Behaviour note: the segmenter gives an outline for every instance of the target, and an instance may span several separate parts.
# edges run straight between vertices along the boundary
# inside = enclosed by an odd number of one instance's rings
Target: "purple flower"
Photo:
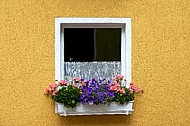
[[[89,88],[87,88],[87,90],[88,94],[92,94],[92,90],[93,91],[91,87]]]
[[[89,105],[92,105],[93,104],[93,100],[92,99],[88,101]]]
[[[94,104],[98,104],[105,103],[112,100],[115,96],[114,92],[110,90],[111,82],[109,81],[104,80],[106,79],[100,79],[97,81],[94,79],[90,79],[92,80],[87,81],[86,85],[82,85],[80,88],[81,92],[82,92],[79,98],[80,102],[82,102],[84,104],[90,104],[90,105]]]

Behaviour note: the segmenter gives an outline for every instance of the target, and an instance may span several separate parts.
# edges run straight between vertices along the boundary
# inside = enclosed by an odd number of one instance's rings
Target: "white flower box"
[[[94,105],[96,104],[91,105],[87,105],[79,104],[74,108],[66,108],[63,104],[59,103],[56,103],[55,112],[61,116],[78,115],[103,115],[107,114],[108,115],[123,114],[128,115],[128,114],[132,114],[133,110],[134,111],[132,107],[133,107],[133,101],[129,101],[129,103],[125,104],[120,104],[115,102],[111,102],[111,104],[104,104]]]

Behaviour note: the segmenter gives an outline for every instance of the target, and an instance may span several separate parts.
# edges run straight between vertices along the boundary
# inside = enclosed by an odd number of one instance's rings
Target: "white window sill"
[[[56,103],[55,109],[55,113],[59,114],[61,116],[68,116],[85,115],[116,115],[120,114],[127,115],[132,114],[133,110],[134,111],[132,107],[133,107],[133,101],[131,101],[128,103],[123,105],[113,102],[109,105],[107,104],[103,105],[105,104],[97,105],[84,105],[80,104],[75,107],[76,108],[68,108],[64,107],[64,105],[60,103]]]

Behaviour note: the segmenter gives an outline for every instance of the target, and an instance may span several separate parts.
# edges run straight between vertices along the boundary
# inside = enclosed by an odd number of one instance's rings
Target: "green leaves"
[[[70,107],[72,108],[76,106],[77,104],[78,102],[79,104],[79,97],[80,93],[79,89],[70,85],[66,87],[62,87],[57,93],[57,94],[52,96],[52,99],[57,102],[62,103],[63,103],[65,107],[69,108]]]
[[[114,99],[115,102],[119,102],[120,104],[124,104],[130,102],[128,101],[133,101],[134,100],[134,96],[135,94],[134,93],[130,93],[130,92],[128,88],[124,87],[125,91],[125,93],[124,94],[119,92],[118,91]]]

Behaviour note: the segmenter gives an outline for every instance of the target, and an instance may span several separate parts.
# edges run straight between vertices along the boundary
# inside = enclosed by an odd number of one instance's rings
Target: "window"
[[[127,80],[127,86],[128,88],[131,81],[131,18],[56,18],[55,21],[55,79],[59,80],[63,79],[68,74],[65,70],[66,68],[65,64],[69,65],[73,63],[78,64],[82,63],[83,64],[87,63],[88,64],[96,62],[97,65],[100,65],[98,61],[102,61],[101,64],[108,61],[114,61],[114,66],[118,64],[120,69],[119,73],[125,76]],[[92,73],[95,69],[91,71],[87,71]],[[85,66],[84,69],[88,69]]]

